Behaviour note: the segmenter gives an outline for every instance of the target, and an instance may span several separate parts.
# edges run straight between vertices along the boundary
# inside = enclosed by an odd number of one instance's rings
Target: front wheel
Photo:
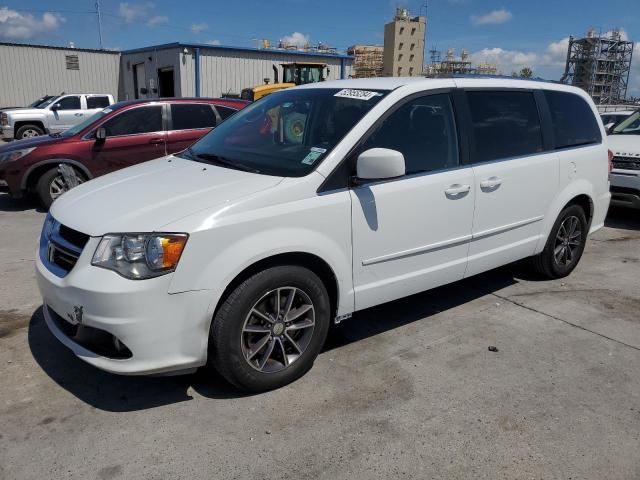
[[[243,282],[228,296],[215,315],[210,332],[210,360],[221,375],[240,389],[251,392],[258,392],[278,388],[294,381],[303,375],[311,368],[325,341],[330,322],[330,301],[324,284],[313,272],[301,266],[279,266],[267,269],[254,275]]]
[[[45,209],[49,209],[54,200],[70,189],[64,177],[57,167],[48,170],[41,175],[36,184],[36,194],[40,203]],[[84,183],[84,178],[78,172],[74,170],[77,177],[77,183]]]
[[[570,274],[576,267],[583,253],[586,243],[588,231],[588,224],[583,208],[575,204],[566,207],[559,215],[552,229],[543,251],[539,254],[533,257],[533,266],[538,273],[550,279],[562,278]]]
[[[16,132],[15,138],[19,140],[20,139],[31,138],[44,135],[44,131],[39,126],[28,124],[29,125],[24,125],[19,128]]]

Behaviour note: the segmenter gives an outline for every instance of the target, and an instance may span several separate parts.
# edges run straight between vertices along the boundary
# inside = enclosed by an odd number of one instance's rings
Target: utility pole
[[[103,45],[102,34],[102,14],[101,9],[100,0],[96,0],[95,5],[97,17],[98,25],[99,47],[100,49],[104,49]]]
[[[424,66],[427,62],[426,56],[427,54],[427,40],[428,18],[428,0],[424,0],[424,5],[422,5],[420,11],[423,7],[424,8],[425,14],[425,20],[424,41],[423,66],[423,74],[424,72]]]

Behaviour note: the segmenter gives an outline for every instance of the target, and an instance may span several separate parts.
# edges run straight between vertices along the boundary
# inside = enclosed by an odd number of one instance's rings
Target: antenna
[[[96,0],[95,5],[97,17],[98,25],[98,29],[99,45],[100,49],[104,49],[103,45],[102,34],[102,14],[101,9],[100,0]]]

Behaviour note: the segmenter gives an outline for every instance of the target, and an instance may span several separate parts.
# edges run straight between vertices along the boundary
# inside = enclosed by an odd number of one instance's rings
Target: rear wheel
[[[48,170],[41,175],[36,184],[35,190],[39,201],[44,208],[48,209],[55,199],[70,189],[67,184],[62,174],[59,172],[57,167]],[[75,171],[78,179],[78,183],[83,183],[85,180],[81,174]]]
[[[577,265],[582,255],[586,244],[588,224],[584,210],[579,205],[573,204],[568,206],[561,212],[552,229],[544,249],[541,253],[533,257],[533,265],[537,272],[546,277],[553,279],[565,277],[570,274]]]
[[[17,140],[18,139],[30,138],[44,135],[44,131],[39,126],[28,124],[29,125],[24,125],[19,128],[18,129],[15,136]]]
[[[221,375],[231,383],[244,391],[257,392],[279,388],[299,378],[311,368],[325,341],[330,321],[330,302],[324,283],[310,270],[297,266],[278,266],[257,273],[240,284],[226,299],[215,315],[210,332],[210,360]]]

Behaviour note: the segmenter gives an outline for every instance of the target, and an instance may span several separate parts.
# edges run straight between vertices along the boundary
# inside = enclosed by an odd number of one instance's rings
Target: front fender
[[[276,255],[288,253],[307,253],[320,258],[331,268],[337,281],[338,299],[337,311],[339,315],[352,312],[354,307],[351,256],[351,212],[348,192],[341,192],[330,197],[318,197],[252,211],[234,218],[230,218],[211,228],[192,233],[170,286],[170,294],[191,290],[211,290],[211,314],[227,286],[245,269],[260,261]]]
[[[43,160],[29,167],[23,176],[21,182],[21,189],[24,190],[27,188],[29,178],[32,173],[37,169],[44,166],[49,165],[53,166],[58,164],[65,163],[73,166],[79,170],[85,175],[87,179],[92,179],[93,176],[86,166],[79,162],[75,160],[66,158],[53,158],[51,159]]]

